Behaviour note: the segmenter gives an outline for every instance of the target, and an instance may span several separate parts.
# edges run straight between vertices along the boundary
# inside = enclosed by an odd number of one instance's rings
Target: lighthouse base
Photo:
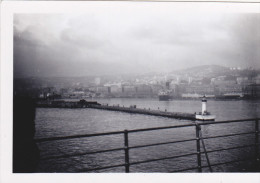
[[[215,115],[203,115],[199,114],[195,116],[196,120],[209,121],[214,121],[216,117]]]

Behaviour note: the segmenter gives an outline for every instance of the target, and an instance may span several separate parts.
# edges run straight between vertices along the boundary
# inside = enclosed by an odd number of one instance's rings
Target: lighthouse
[[[202,115],[206,115],[207,113],[206,105],[207,101],[206,96],[205,98],[205,94],[202,99]]]
[[[216,115],[215,117],[215,115],[211,115],[208,111],[207,113],[207,109],[206,106],[207,100],[205,95],[203,96],[201,102],[202,100],[202,112],[199,112],[199,114],[197,114],[195,112],[195,116],[196,120],[208,121],[209,120],[215,120]]]

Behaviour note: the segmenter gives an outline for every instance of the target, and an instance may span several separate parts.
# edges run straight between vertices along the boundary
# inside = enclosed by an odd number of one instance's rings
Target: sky
[[[14,77],[21,77],[35,76],[39,77],[100,75],[113,74],[137,74],[153,72],[169,72],[190,67],[202,65],[219,65],[229,67],[247,67],[260,68],[260,13],[231,13],[227,14],[217,13],[209,13],[182,11],[176,11],[172,4],[158,7],[152,5],[132,6],[101,8],[87,8],[84,13],[62,14],[38,14],[14,14]]]

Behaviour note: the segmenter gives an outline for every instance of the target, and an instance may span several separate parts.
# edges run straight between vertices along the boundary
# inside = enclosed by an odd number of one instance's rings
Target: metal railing
[[[134,165],[152,162],[163,160],[174,159],[184,157],[193,156],[197,156],[197,166],[178,170],[171,172],[181,172],[191,170],[197,170],[201,173],[203,168],[209,168],[210,172],[213,172],[212,167],[215,166],[243,161],[254,160],[255,163],[259,163],[259,138],[258,140],[259,132],[259,118],[252,119],[248,119],[227,121],[209,122],[204,122],[196,123],[174,126],[170,126],[140,129],[119,131],[102,133],[89,134],[68,136],[48,138],[43,138],[34,140],[38,143],[60,140],[73,139],[92,137],[114,135],[122,134],[124,138],[124,147],[103,150],[90,152],[79,153],[57,156],[52,156],[43,158],[40,160],[45,160],[61,158],[66,158],[75,156],[79,156],[93,154],[110,152],[117,151],[124,151],[124,155],[125,163],[118,164],[114,165],[95,168],[85,168],[78,171],[79,172],[87,172],[113,168],[120,167],[125,167],[125,171],[126,173],[130,172],[130,166]],[[129,146],[129,137],[128,137],[130,133],[138,133],[148,131],[153,131],[158,130],[179,128],[192,127],[193,125],[195,128],[196,134],[195,138],[174,141],[172,141],[142,145]],[[133,149],[148,147],[186,142],[190,142],[191,141],[196,141],[196,152],[160,158],[151,159],[140,161],[130,162],[129,151]],[[255,122],[255,129],[251,132],[235,133],[222,135],[202,137],[201,126],[214,124],[214,125],[230,123],[245,122],[249,121]],[[207,150],[205,145],[204,140],[243,135],[248,135],[250,134],[254,134],[255,143],[250,144],[232,147],[216,149],[212,150]],[[249,147],[255,147],[254,157],[246,158],[223,162],[219,163],[211,164],[208,155],[210,153],[216,152],[244,148]],[[205,154],[207,162],[207,165],[202,165],[201,154]],[[201,151],[201,142],[203,147],[203,151]]]

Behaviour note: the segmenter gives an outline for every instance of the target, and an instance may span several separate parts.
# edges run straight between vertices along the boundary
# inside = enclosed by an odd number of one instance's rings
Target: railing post
[[[196,139],[197,151],[197,155],[198,169],[199,172],[202,172],[201,165],[201,158],[200,143],[200,134],[199,136],[201,128],[200,127],[197,123],[196,125]]]
[[[255,124],[255,151],[256,161],[259,161],[259,143],[258,145],[259,141],[258,139],[259,127],[259,121],[260,120],[256,119]]]
[[[128,173],[129,173],[129,153],[128,138],[128,132],[126,129],[124,132],[124,143],[125,157],[125,165],[126,163],[125,168],[125,172]]]

